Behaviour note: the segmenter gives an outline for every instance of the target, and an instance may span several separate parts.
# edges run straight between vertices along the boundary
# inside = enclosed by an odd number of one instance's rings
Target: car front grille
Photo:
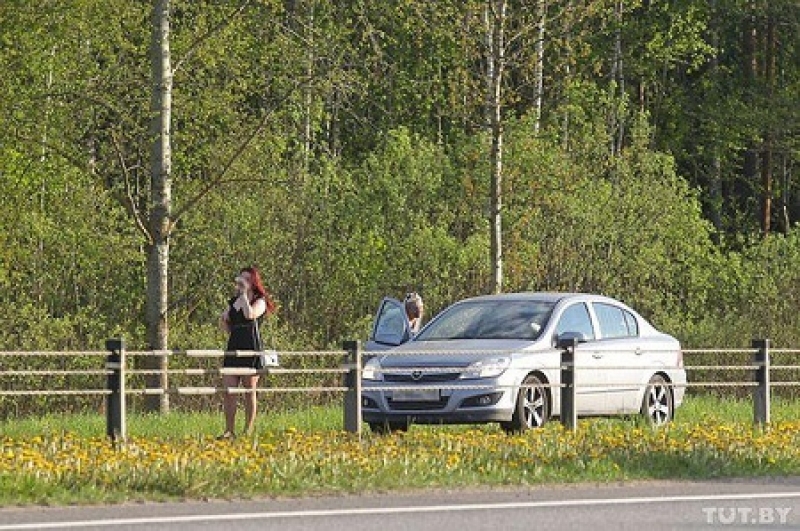
[[[411,382],[426,383],[445,382],[458,380],[461,375],[461,372],[435,373],[419,373],[417,378],[414,378],[413,373],[384,373],[383,375],[384,381],[396,383],[397,382]]]
[[[397,411],[411,411],[432,410],[436,410],[445,408],[448,402],[449,397],[443,397],[436,401],[399,401],[387,400],[390,409]]]

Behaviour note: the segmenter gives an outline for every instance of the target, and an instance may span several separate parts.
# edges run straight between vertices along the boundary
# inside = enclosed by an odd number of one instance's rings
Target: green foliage
[[[754,242],[741,252],[730,251],[715,270],[711,287],[712,297],[707,306],[709,314],[704,320],[707,332],[706,344],[731,345],[748,344],[752,338],[771,338],[774,345],[795,345],[799,340],[797,332],[800,327],[798,292],[800,285],[800,274],[797,265],[800,254],[800,233],[796,230],[787,235],[773,235],[765,239]]]
[[[600,292],[621,298],[670,329],[677,321],[702,315],[706,306],[711,262],[716,254],[709,237],[709,226],[702,218],[696,195],[675,172],[672,157],[649,150],[646,145],[647,133],[646,126],[634,134],[641,139],[604,164],[596,163],[595,154],[603,142],[593,135],[571,139],[569,152],[556,140],[550,141],[533,137],[523,121],[511,134],[508,165],[513,181],[513,202],[509,207],[510,233],[509,273],[512,289],[581,291]]]
[[[486,292],[489,278],[488,141],[485,130],[484,2],[251,2],[240,14],[230,2],[175,0],[172,20],[175,73],[173,140],[174,204],[180,215],[170,243],[170,345],[175,348],[219,348],[225,340],[216,322],[230,295],[232,277],[242,265],[259,265],[279,307],[270,333],[280,348],[336,347],[342,339],[366,336],[379,299],[411,290],[422,291],[429,316],[456,299]],[[547,1],[541,121],[535,108],[538,20],[534,3],[510,2],[508,71],[506,75],[503,238],[508,290],[551,289],[598,291],[621,298],[691,346],[739,346],[766,334],[784,346],[800,344],[797,261],[800,256],[797,183],[800,14],[796,1],[755,2],[766,10],[758,17],[740,0],[657,2],[632,2],[615,14],[615,1],[573,2]],[[149,206],[150,5],[119,0],[34,3],[12,0],[0,3],[0,188],[0,349],[101,348],[105,337],[124,335],[132,348],[144,347],[144,260],[147,241],[137,224]],[[762,185],[742,174],[743,151],[752,147],[764,161],[770,138],[776,225],[786,234],[753,237]],[[774,50],[763,36],[754,57],[760,68],[750,80],[741,31],[752,22],[762,36],[772,20],[778,33]],[[763,65],[773,51],[777,74],[770,80]]]
[[[0,210],[0,233],[5,242],[0,260],[4,281],[0,288],[3,304],[0,336],[5,347],[11,349],[81,349],[89,345],[100,345],[103,338],[120,332],[138,321],[143,298],[141,291],[131,289],[140,277],[141,257],[136,246],[136,239],[120,208],[91,178],[74,171],[61,171],[49,160],[33,160],[12,151],[0,152],[0,181],[7,207]]]

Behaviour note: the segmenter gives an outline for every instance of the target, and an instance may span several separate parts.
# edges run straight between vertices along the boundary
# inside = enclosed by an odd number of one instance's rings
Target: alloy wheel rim
[[[528,427],[537,427],[543,425],[545,403],[542,389],[538,387],[530,387],[525,390],[523,407],[524,411],[525,423]]]
[[[670,404],[668,391],[666,386],[658,384],[650,386],[648,397],[648,416],[655,425],[660,425],[665,423],[669,420],[670,414]]]

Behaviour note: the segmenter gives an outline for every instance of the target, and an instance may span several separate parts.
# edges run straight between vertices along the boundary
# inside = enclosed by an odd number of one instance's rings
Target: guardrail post
[[[756,350],[753,357],[753,362],[756,367],[754,371],[755,381],[757,385],[754,388],[753,400],[754,408],[754,423],[762,426],[770,422],[770,358],[769,353],[770,343],[770,339],[759,339],[752,342],[752,347]]]
[[[559,340],[557,345],[561,352],[561,410],[560,419],[563,426],[567,429],[574,431],[577,425],[576,404],[575,395],[576,391],[575,386],[575,349],[578,343],[577,338],[568,338],[570,339]]]
[[[106,432],[112,443],[115,444],[120,441],[125,441],[126,435],[125,354],[125,348],[124,339],[119,338],[106,340],[106,348],[109,352],[106,363],[106,369],[110,371],[107,377],[107,387],[108,393],[106,403],[106,417],[107,423]]]
[[[345,384],[348,389],[345,393],[344,398],[344,428],[346,432],[356,433],[360,435],[362,427],[361,394],[362,385],[361,376],[361,345],[359,341],[345,341],[342,348],[347,351],[346,360],[346,367],[350,370],[345,376]]]

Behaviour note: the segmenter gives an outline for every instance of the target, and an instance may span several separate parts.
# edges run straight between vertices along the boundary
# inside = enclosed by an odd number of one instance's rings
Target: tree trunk
[[[489,87],[487,101],[487,107],[491,137],[490,161],[491,181],[490,219],[491,231],[491,255],[492,293],[501,293],[503,288],[502,218],[502,177],[503,133],[502,106],[502,85],[505,63],[505,28],[507,5],[507,0],[489,0],[487,7],[487,59],[487,78]]]
[[[571,55],[572,43],[572,21],[573,11],[572,0],[568,0],[566,4],[565,12],[562,16],[564,23],[564,27],[563,32],[565,41],[564,74],[562,85],[562,90],[569,90],[571,83],[571,63],[572,59]],[[562,145],[564,150],[569,150],[570,120],[569,104],[564,107],[564,115],[562,121]]]
[[[147,270],[146,308],[147,341],[151,350],[166,350],[168,346],[168,323],[167,319],[168,297],[169,242],[171,230],[171,126],[172,70],[170,54],[170,0],[154,0],[152,43],[152,73],[153,89],[151,103],[152,118],[151,131],[153,142],[151,152],[151,199],[148,228],[151,240],[148,245]],[[147,387],[162,389],[165,393],[158,395],[147,395],[145,402],[146,410],[152,412],[159,411],[164,413],[169,411],[169,397],[167,393],[167,356],[153,356],[147,358],[146,365],[148,369],[161,371],[158,375],[148,376]]]
[[[40,161],[43,166],[48,158],[48,139],[50,115],[52,107],[53,65],[55,61],[56,47],[54,46],[51,50],[45,82],[45,88],[47,96],[44,103],[42,136]],[[37,304],[41,307],[44,303],[44,275],[40,274],[38,269],[44,262],[45,243],[41,233],[38,238],[36,258],[32,263],[34,283],[33,289]],[[43,179],[40,186],[39,195],[39,212],[44,220],[46,217],[46,208],[47,180]]]
[[[787,155],[784,151],[781,155],[782,181],[782,195],[780,215],[781,225],[781,229],[784,234],[788,234],[791,229],[790,210],[790,195],[789,193],[791,180]]]
[[[546,26],[547,4],[547,0],[538,0],[537,7],[538,29],[535,49],[536,53],[535,82],[535,113],[534,132],[538,134],[541,128],[543,99],[543,85],[544,53],[544,43]]]
[[[764,134],[761,162],[761,231],[764,236],[768,235],[771,231],[773,183],[773,156],[774,142],[771,124],[767,122],[767,129]],[[772,100],[774,92],[776,61],[776,27],[774,16],[770,14],[767,22],[765,59],[764,64],[764,74],[766,82],[768,101]]]
[[[618,0],[615,4],[615,18],[617,26],[615,31],[614,44],[614,49],[612,63],[612,73],[611,77],[614,85],[615,94],[619,94],[619,99],[615,102],[615,106],[612,119],[613,123],[611,130],[611,151],[612,155],[618,155],[621,151],[624,138],[625,125],[624,108],[625,89],[623,69],[622,46],[622,26],[624,5],[622,0]]]
[[[743,28],[744,70],[745,83],[746,89],[751,93],[747,96],[753,105],[758,69],[756,50],[757,46],[756,12],[757,8],[754,1],[750,1],[748,8],[748,12],[745,16]],[[757,182],[758,164],[758,148],[755,141],[749,141],[743,156],[743,175],[740,183],[736,188],[737,202],[743,206],[747,204],[748,197],[751,197]]]
[[[644,78],[640,77],[637,83],[636,91],[638,100],[639,110],[640,113],[645,113],[647,110],[647,86]],[[643,0],[641,6],[642,9],[645,13],[649,11],[651,6],[651,0]],[[714,8],[713,5],[716,0],[711,0],[712,12]]]
[[[765,138],[761,155],[761,191],[760,226],[762,235],[766,236],[771,232],[772,228],[771,220],[772,216],[772,205],[773,181],[772,176],[773,152],[771,135],[768,132]]]
[[[723,228],[722,223],[723,196],[722,187],[722,163],[720,155],[720,148],[717,141],[713,141],[713,146],[711,157],[711,169],[709,177],[709,208],[710,218],[715,230],[713,236],[715,243],[719,244]],[[710,37],[712,46],[715,52],[711,59],[711,77],[716,80],[719,76],[720,22],[717,0],[711,0],[711,28]]]
[[[303,162],[304,172],[306,175],[309,171],[313,141],[312,116],[312,109],[313,99],[312,90],[310,84],[306,84],[303,90],[304,105],[303,122]],[[306,37],[307,44],[306,59],[306,74],[308,80],[312,79],[314,71],[315,55],[314,25],[315,21],[314,4],[310,2],[308,6],[307,21],[304,30]]]

